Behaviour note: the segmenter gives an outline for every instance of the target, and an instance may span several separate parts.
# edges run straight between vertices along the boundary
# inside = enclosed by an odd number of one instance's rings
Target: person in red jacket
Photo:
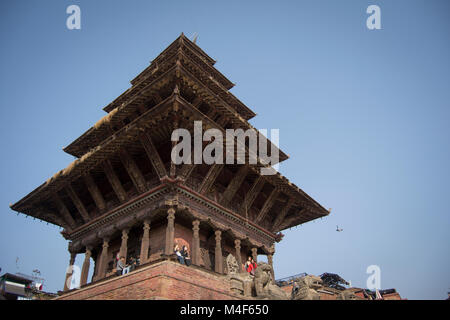
[[[246,271],[251,274],[252,269],[253,269],[252,259],[249,255],[247,262],[246,260],[245,266],[244,266]]]
[[[252,257],[249,256],[247,262],[246,260],[245,269],[249,274],[254,275],[255,275],[256,267],[257,269],[257,264]]]
[[[253,259],[252,257],[251,262],[251,267],[252,265],[251,270],[250,274],[251,273],[253,275],[255,275],[256,267],[257,269],[257,264]]]

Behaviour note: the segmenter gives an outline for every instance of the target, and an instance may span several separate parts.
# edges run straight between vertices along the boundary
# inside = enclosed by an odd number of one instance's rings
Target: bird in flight
[[[336,227],[336,231],[339,232],[343,231],[343,229],[338,227],[337,225]]]

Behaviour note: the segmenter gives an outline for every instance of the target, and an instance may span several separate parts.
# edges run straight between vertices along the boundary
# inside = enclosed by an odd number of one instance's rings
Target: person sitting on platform
[[[184,258],[183,255],[182,255],[179,247],[177,243],[174,247],[174,252],[176,255],[178,260],[181,264],[185,264]]]
[[[141,256],[137,255],[136,260],[136,267],[140,265],[140,257]]]
[[[137,261],[134,257],[130,257],[129,265],[130,269],[129,270],[130,272],[135,270],[135,269],[137,265]]]
[[[291,280],[292,287],[291,294],[291,300],[293,300],[297,294],[300,288],[297,282],[293,280]]]
[[[191,258],[190,258],[188,250],[186,246],[184,245],[182,248],[181,255],[183,256],[185,264],[188,266],[192,265],[191,264]]]
[[[122,275],[124,275],[130,272],[131,270],[131,266],[130,264],[126,264],[125,261],[125,257],[120,257],[122,258],[121,259],[123,258],[123,262],[124,266],[122,273]]]
[[[246,271],[250,274],[251,274],[253,267],[252,262],[252,258],[249,256],[247,261],[246,262],[244,266],[245,270]]]
[[[255,273],[257,267],[257,264],[252,257],[251,262],[252,268],[250,273],[251,273],[254,277]]]
[[[119,276],[123,274],[123,271],[126,266],[125,262],[125,258],[122,256],[120,256],[119,260],[117,262],[116,271],[116,275]]]

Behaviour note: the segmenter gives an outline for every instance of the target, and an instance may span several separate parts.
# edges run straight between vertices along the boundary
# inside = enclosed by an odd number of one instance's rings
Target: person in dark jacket
[[[184,245],[182,248],[181,255],[183,256],[185,264],[188,266],[192,265],[191,264],[191,258],[190,258],[188,250],[186,246]]]
[[[135,270],[135,269],[137,265],[137,261],[134,257],[130,257],[129,264],[130,268],[130,272],[134,270]]]

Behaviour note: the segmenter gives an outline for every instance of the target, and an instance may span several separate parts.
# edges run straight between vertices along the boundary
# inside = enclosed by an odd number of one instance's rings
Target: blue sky
[[[0,199],[0,266],[3,272],[16,272],[16,256],[20,272],[29,273],[37,267],[46,279],[46,291],[61,290],[69,259],[67,245],[58,228],[14,213],[7,205],[20,199],[74,159],[61,150],[104,115],[101,109],[129,87],[129,82],[183,31],[189,37],[198,32],[197,44],[217,61],[216,67],[236,85],[231,92],[258,114],[251,122],[257,128],[280,129],[280,146],[291,158],[280,165],[280,171],[325,207],[333,212],[326,218],[286,231],[284,240],[278,244],[274,264],[277,278],[303,272],[317,275],[326,272],[338,273],[355,286],[366,287],[367,266],[377,265],[381,268],[381,288],[395,288],[407,299],[445,299],[450,286],[449,231],[450,223],[448,209],[450,170],[449,138],[450,134],[450,3],[444,0],[420,1],[225,1],[38,1],[0,1],[0,114],[1,118]],[[68,30],[66,8],[74,3],[81,7],[81,30]],[[381,8],[381,30],[368,30],[366,8],[373,3]],[[335,232],[336,224],[343,228],[344,232]],[[76,261],[81,266],[81,254]]]

